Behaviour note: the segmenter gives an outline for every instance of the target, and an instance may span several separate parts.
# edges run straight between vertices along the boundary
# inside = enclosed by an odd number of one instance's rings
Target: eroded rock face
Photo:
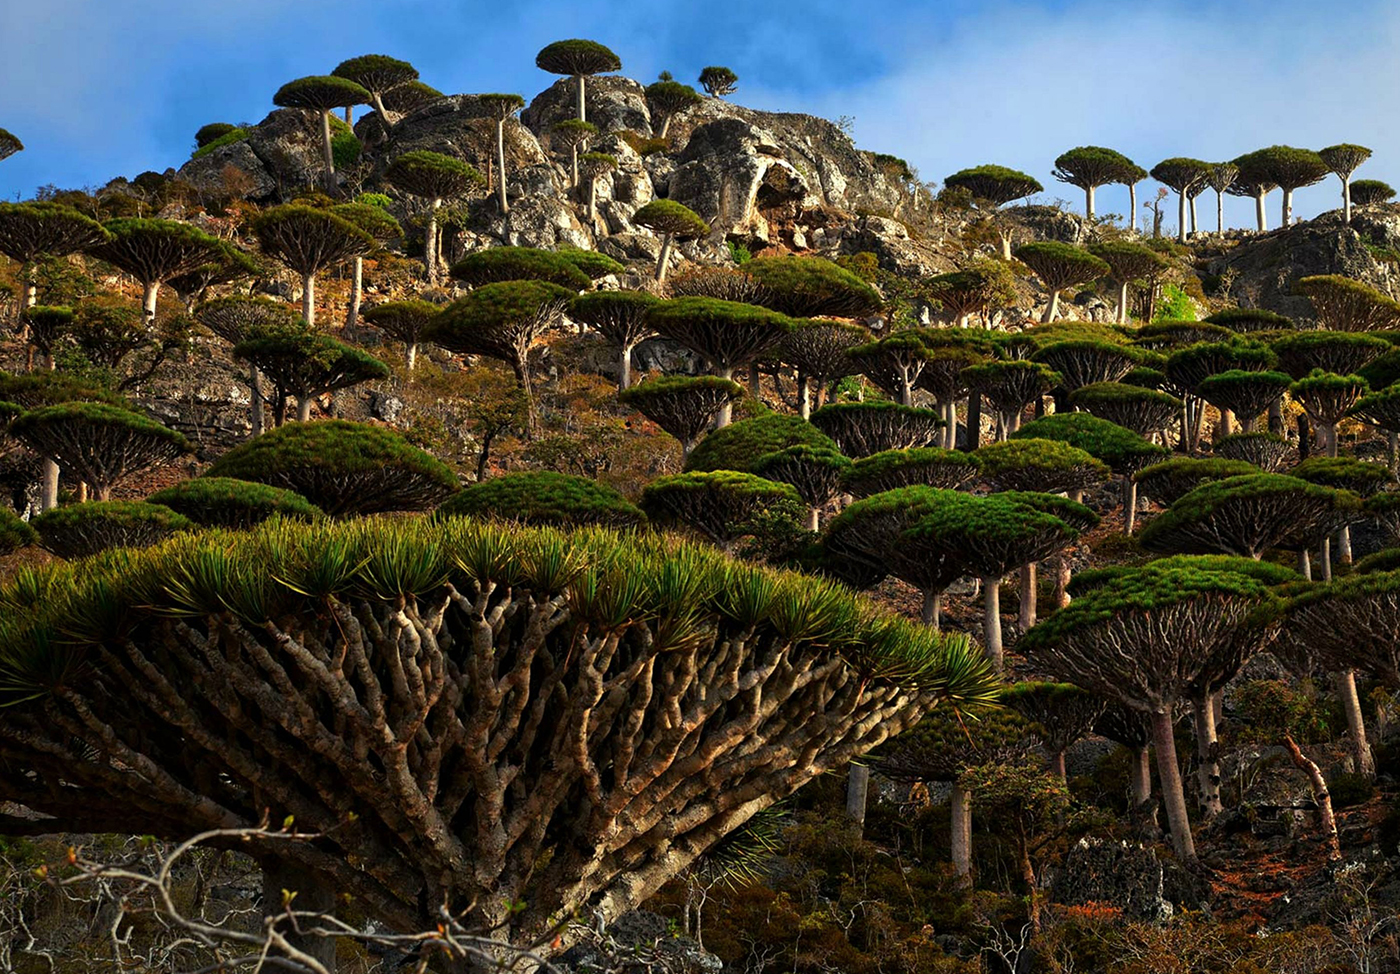
[[[643,85],[630,78],[606,75],[588,78],[585,85],[586,120],[595,125],[605,134],[630,131],[649,138],[652,134],[651,118]],[[558,122],[577,117],[577,83],[571,78],[562,78],[535,97],[521,115],[521,121],[539,137],[545,140],[551,128]]]
[[[179,176],[202,188],[216,190],[224,184],[224,169],[231,165],[252,179],[253,189],[246,194],[248,198],[260,203],[277,201],[323,180],[322,139],[319,121],[310,113],[295,109],[277,109],[251,130],[247,139],[220,148],[200,158],[189,161],[179,171]]]
[[[405,116],[394,125],[385,144],[375,150],[381,168],[397,156],[407,151],[424,150],[450,155],[477,166],[484,174],[494,159],[496,148],[496,124],[475,95],[465,94],[446,97]],[[508,119],[504,126],[507,171],[543,164],[549,161],[539,142],[531,131],[514,119]],[[368,117],[360,123],[367,126],[374,120]]]
[[[1166,894],[1164,868],[1154,849],[1138,844],[1084,837],[1071,849],[1054,882],[1054,900],[1066,905],[1109,904],[1120,909],[1125,917],[1158,924],[1170,919],[1176,910]]]

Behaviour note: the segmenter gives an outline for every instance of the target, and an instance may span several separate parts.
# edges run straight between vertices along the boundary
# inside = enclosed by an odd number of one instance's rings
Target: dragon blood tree
[[[419,79],[419,71],[408,62],[385,55],[367,54],[344,60],[331,72],[332,76],[346,79],[362,87],[369,95],[369,102],[376,110],[388,129],[387,111],[383,99],[386,93]]]
[[[492,518],[538,526],[573,527],[591,525],[621,529],[642,526],[646,519],[642,512],[616,491],[592,479],[550,471],[539,470],[513,472],[473,484],[448,498],[438,509],[438,515]]]
[[[1381,180],[1356,180],[1350,186],[1350,192],[1353,204],[1357,206],[1367,206],[1387,202],[1395,197],[1395,190],[1388,184]]]
[[[300,318],[289,306],[268,298],[237,295],[206,301],[195,309],[195,316],[198,321],[220,338],[233,345],[266,333],[297,329],[300,325]],[[258,436],[264,428],[264,403],[261,382],[255,367],[249,373],[251,431]]]
[[[1008,359],[969,366],[962,371],[961,376],[971,394],[984,397],[997,413],[996,439],[1003,442],[1010,433],[1020,428],[1023,415],[1028,406],[1041,400],[1045,394],[1063,383],[1061,375],[1044,364],[1023,359]]]
[[[768,480],[790,486],[808,506],[806,529],[812,532],[820,530],[820,513],[841,491],[845,472],[851,468],[851,460],[835,450],[800,445],[760,456],[752,465],[752,472]]]
[[[905,487],[921,486],[940,489],[960,489],[972,483],[979,476],[981,461],[977,454],[931,447],[886,451],[855,459],[843,474],[842,487],[855,497],[862,498]]]
[[[599,128],[591,123],[574,119],[568,119],[555,123],[550,130],[550,147],[558,146],[567,150],[569,159],[570,187],[576,189],[580,186],[579,157],[581,151],[600,134]]]
[[[480,286],[441,310],[427,326],[423,338],[453,352],[491,357],[505,362],[510,366],[527,401],[529,427],[534,430],[538,421],[529,368],[529,352],[549,328],[558,324],[573,294],[568,289],[548,282],[531,280],[514,280]]]
[[[743,397],[743,387],[730,380],[712,376],[664,376],[629,387],[618,394],[620,402],[635,409],[681,443],[683,460],[688,460],[696,444],[721,411]]]
[[[587,189],[587,219],[590,226],[595,225],[597,218],[597,192],[599,179],[618,168],[618,160],[614,155],[598,152],[585,152],[579,156],[579,163],[582,179],[586,181]]]
[[[91,249],[107,241],[111,236],[100,223],[67,206],[48,202],[0,203],[0,253],[20,264],[20,277],[23,287],[22,307],[30,307],[37,303],[38,282],[35,276],[35,263],[43,256],[62,256]]]
[[[1237,659],[1268,641],[1269,630],[1250,621],[1258,608],[1277,599],[1267,582],[1243,573],[1190,567],[1157,568],[1125,569],[1040,623],[1021,638],[1018,648],[1038,667],[1150,717],[1157,765],[1174,849],[1181,859],[1196,858],[1176,751],[1173,714],[1179,704],[1191,698],[1204,675],[1219,672],[1221,658]]]
[[[1223,235],[1224,226],[1223,219],[1223,197],[1226,192],[1235,182],[1239,174],[1239,167],[1232,162],[1211,163],[1204,179],[1205,184],[1215,191],[1217,199],[1217,235]]]
[[[1014,276],[1006,262],[981,259],[960,270],[930,277],[922,282],[921,289],[924,294],[938,302],[944,312],[954,319],[959,327],[967,327],[972,313],[981,314],[985,321],[992,307],[1014,303],[1016,297]]]
[[[1299,381],[1316,370],[1343,375],[1366,374],[1364,370],[1395,348],[1389,341],[1379,335],[1353,332],[1315,330],[1297,332],[1278,338],[1270,343],[1270,348],[1278,358],[1280,370]]]
[[[0,795],[45,817],[7,817],[6,832],[116,832],[176,837],[290,817],[315,840],[253,838],[241,848],[263,864],[266,885],[298,893],[297,908],[330,912],[348,900],[358,915],[408,934],[435,927],[443,909],[489,936],[520,945],[544,941],[558,917],[582,912],[605,923],[635,907],[727,834],[821,773],[843,765],[914,724],[932,706],[954,711],[985,705],[996,683],[960,638],[946,638],[874,611],[836,585],[734,564],[700,548],[588,531],[574,535],[447,519],[272,524],[250,532],[210,535],[139,552],[105,569],[92,586],[55,575],[63,611],[45,605],[6,620],[0,640],[7,710],[0,736]],[[117,619],[105,611],[118,592],[150,592]],[[334,969],[320,938],[305,937],[302,946]]]
[[[67,506],[48,511],[33,519],[32,525],[39,538],[39,545],[56,556],[68,560],[86,558],[112,548],[140,548],[155,544],[178,532],[194,529],[195,523],[170,509],[154,503],[126,501],[98,501]]]
[[[1261,414],[1276,407],[1282,397],[1292,385],[1292,379],[1286,373],[1271,371],[1253,371],[1233,369],[1205,378],[1194,390],[1197,396],[1222,412],[1222,436],[1229,436],[1232,431],[1226,420],[1231,416],[1238,421],[1243,432],[1248,433],[1253,431],[1256,419]]]
[[[1152,834],[1157,831],[1157,803],[1153,801],[1151,748],[1152,730],[1147,716],[1143,712],[1128,708],[1116,700],[1106,699],[1104,709],[1092,728],[1093,732],[1128,749],[1131,755],[1129,766],[1129,812],[1135,824],[1140,826],[1144,833]]]
[[[502,246],[475,251],[454,264],[451,269],[453,277],[472,287],[480,287],[487,284],[517,281],[541,281],[567,288],[572,291],[582,291],[590,286],[589,277],[564,253],[528,247]]]
[[[952,785],[949,800],[951,817],[950,838],[951,859],[958,876],[969,882],[972,868],[972,828],[973,796],[964,779],[965,772],[977,767],[1023,763],[1034,752],[1037,742],[1021,716],[1008,708],[998,707],[967,717],[949,708],[935,708],[915,726],[891,738],[871,754],[871,764],[884,775],[896,781],[913,784],[948,783]]]
[[[142,415],[118,406],[92,402],[68,402],[27,411],[9,425],[8,434],[60,467],[69,470],[91,486],[98,500],[108,501],[113,488],[136,474],[171,462],[190,452],[191,446],[182,434]]]
[[[295,492],[258,483],[228,478],[204,476],[181,482],[151,495],[146,501],[171,509],[199,525],[209,527],[248,528],[274,517],[314,520],[324,516],[320,509]]]
[[[645,95],[653,117],[661,116],[662,120],[661,127],[653,133],[657,139],[666,139],[671,121],[683,111],[703,101],[703,97],[689,85],[672,80],[662,80],[646,86]]]
[[[1169,264],[1165,257],[1149,247],[1127,241],[1111,241],[1091,245],[1088,249],[1091,254],[1106,263],[1109,269],[1107,276],[1118,288],[1117,323],[1126,324],[1129,319],[1128,305],[1129,289],[1134,283],[1140,281],[1152,286],[1168,268]]]
[[[684,468],[689,471],[730,470],[748,472],[760,456],[793,446],[804,445],[840,452],[836,443],[811,424],[795,416],[773,413],[768,413],[712,431],[690,454]]]
[[[866,457],[890,450],[908,449],[930,446],[944,423],[934,411],[904,406],[886,401],[838,403],[825,406],[813,413],[810,419],[811,424],[835,442],[843,454],[853,458]]]
[[[845,322],[820,319],[797,319],[773,354],[779,361],[796,369],[798,377],[799,415],[809,419],[812,409],[814,388],[816,404],[819,408],[825,404],[829,387],[839,380],[859,373],[860,367],[850,353],[853,348],[870,343],[871,333],[862,326]]]
[[[931,351],[917,330],[906,330],[883,337],[876,341],[852,347],[848,353],[861,372],[877,385],[897,396],[901,405],[912,408],[914,388],[931,358]]]
[[[1347,332],[1389,331],[1400,327],[1400,304],[1379,291],[1359,281],[1339,275],[1318,275],[1300,278],[1295,285],[1295,291],[1309,299],[1313,306],[1319,327],[1325,330]]]
[[[1336,458],[1338,447],[1336,426],[1370,390],[1368,382],[1359,375],[1339,375],[1318,369],[1291,385],[1290,394],[1303,408],[1307,414],[1320,428],[1327,456]]]
[[[1315,184],[1323,180],[1332,169],[1316,151],[1286,146],[1276,145],[1249,153],[1234,160],[1239,169],[1241,178],[1281,188],[1283,192],[1281,226],[1287,228],[1292,222],[1292,210],[1293,194],[1296,189]]]
[[[1348,457],[1313,457],[1299,463],[1288,474],[1305,481],[1338,490],[1348,491],[1364,499],[1368,499],[1379,491],[1388,490],[1394,482],[1395,477],[1386,465],[1367,462]],[[1335,536],[1341,561],[1346,565],[1352,562],[1350,525],[1344,523]],[[1324,549],[1324,569],[1330,577],[1330,549]]]
[[[382,100],[387,111],[401,116],[405,116],[442,99],[446,96],[440,91],[421,81],[411,81],[395,87],[384,93]]]
[[[1179,198],[1179,216],[1178,243],[1186,243],[1188,226],[1188,200],[1193,198],[1199,188],[1203,188],[1211,171],[1211,164],[1197,159],[1178,157],[1162,161],[1152,168],[1150,174],[1153,178],[1176,191]]]
[[[1142,178],[1140,168],[1125,156],[1115,150],[1096,146],[1082,146],[1063,152],[1054,162],[1054,174],[1056,179],[1085,190],[1085,217],[1092,221],[1095,217],[1095,189],[1100,186],[1124,182],[1131,188],[1136,181]],[[1135,199],[1130,208],[1130,214],[1135,208]]]
[[[1038,349],[1032,356],[1032,360],[1045,365],[1060,376],[1060,387],[1071,393],[1085,386],[1101,383],[1119,381],[1136,366],[1142,353],[1126,346],[1090,339],[1072,339],[1053,342]]]
[[[330,212],[345,219],[367,233],[380,245],[403,237],[403,229],[384,206],[368,202],[357,201],[339,204],[329,208]],[[363,273],[364,255],[356,255],[353,259],[353,271],[351,289],[344,326],[347,337],[356,335],[363,295]]]
[[[700,297],[680,297],[661,302],[651,310],[648,320],[655,332],[681,343],[706,360],[716,375],[731,380],[736,369],[747,365],[778,346],[793,326],[791,319],[770,310],[740,303]],[[730,410],[725,405],[718,416],[717,424],[722,427],[729,424]]]
[[[332,193],[337,189],[331,122],[331,112],[339,108],[349,108],[359,104],[369,104],[372,100],[371,92],[348,78],[333,76],[310,76],[287,82],[275,94],[272,101],[280,107],[299,109],[318,113],[321,127],[325,188]]]
[[[579,295],[571,301],[568,310],[569,318],[593,327],[608,343],[619,349],[619,390],[624,391],[632,385],[632,353],[636,346],[646,339],[655,335],[649,320],[650,313],[660,299],[642,291],[620,290],[616,291],[595,291]]]
[[[383,362],[364,351],[325,335],[307,331],[278,331],[246,339],[233,347],[234,357],[247,362],[274,384],[273,408],[275,425],[280,426],[286,419],[286,398],[291,397],[297,400],[297,421],[309,421],[315,399],[324,393],[390,377],[390,370]]]
[[[675,241],[707,236],[711,231],[710,225],[694,211],[676,201],[665,199],[654,199],[636,211],[631,218],[632,223],[661,235],[662,241],[655,272],[655,279],[659,282],[665,282],[670,254]]]
[[[964,374],[968,368],[987,362],[991,356],[991,344],[971,329],[928,329],[921,332],[920,339],[928,348],[928,357],[921,371],[917,385],[932,397],[944,423],[942,440],[938,445],[950,449],[957,448],[958,402],[967,399],[965,448],[974,450],[981,440],[981,398],[971,394]]]
[[[1062,783],[1066,781],[1065,755],[1069,748],[1093,731],[1109,705],[1104,698],[1072,684],[1037,681],[1015,683],[1002,694],[1001,702],[1022,716],[1050,753],[1054,772]]]
[[[1164,432],[1177,418],[1183,405],[1182,400],[1159,390],[1145,388],[1116,381],[1089,384],[1074,390],[1070,397],[1071,405],[1131,431],[1142,437],[1153,437]]]
[[[1292,444],[1282,437],[1268,432],[1234,433],[1217,441],[1212,450],[1221,459],[1245,462],[1267,473],[1281,473],[1292,464],[1295,453]]]
[[[1397,448],[1400,444],[1400,386],[1392,386],[1359,398],[1348,414],[1383,430],[1388,434],[1388,462],[1392,471],[1397,470]]]
[[[196,271],[208,263],[219,260],[227,247],[218,239],[186,223],[171,220],[127,218],[110,221],[105,226],[109,234],[108,240],[92,248],[91,253],[138,279],[143,288],[143,305],[148,326],[154,322],[159,287],[167,280]]]
[[[4,129],[0,129],[0,160],[5,159],[24,149],[24,146],[20,139],[12,133]]]
[[[941,552],[948,560],[981,579],[984,592],[984,639],[987,658],[1000,673],[1003,666],[1000,585],[1002,577],[1012,570],[1054,554],[1077,537],[1082,526],[1092,525],[1098,519],[1086,508],[1072,501],[1044,494],[1007,492],[983,498],[951,491],[949,501],[921,518],[900,536],[900,543],[917,552]]]
[[[415,150],[398,155],[385,171],[385,179],[401,191],[428,201],[428,218],[424,233],[424,258],[429,288],[436,285],[439,260],[437,245],[437,214],[444,201],[458,197],[483,184],[486,180],[473,166],[454,157],[425,150]]]
[[[406,346],[406,367],[411,373],[415,368],[421,339],[429,323],[440,308],[426,301],[416,299],[380,303],[364,311],[363,316],[365,321]]]
[[[1201,401],[1193,392],[1208,377],[1234,369],[1261,371],[1272,369],[1278,362],[1277,356],[1266,346],[1255,342],[1234,340],[1202,342],[1175,350],[1166,358],[1165,371],[1169,384],[1185,400],[1186,406],[1182,413],[1183,425],[1181,440],[1185,452],[1194,452],[1199,443],[1204,414]]]
[[[707,66],[700,73],[698,80],[709,96],[719,98],[731,94],[737,89],[738,75],[731,69],[724,66]]]
[[[1364,146],[1353,144],[1339,144],[1319,149],[1318,155],[1331,172],[1337,175],[1342,184],[1344,222],[1350,223],[1353,203],[1351,178],[1356,169],[1371,157],[1372,150]]]
[[[586,121],[585,78],[599,74],[621,70],[621,59],[612,51],[601,43],[584,39],[566,39],[549,44],[538,53],[536,59],[537,68],[551,73],[569,76],[575,80],[576,92],[577,120]]]
[[[1174,457],[1141,469],[1134,477],[1142,494],[1158,504],[1169,506],[1198,487],[1209,482],[1259,473],[1261,469],[1244,459],[1219,457]]]
[[[1295,329],[1296,325],[1290,318],[1265,309],[1236,307],[1223,309],[1213,313],[1204,319],[1207,322],[1220,325],[1240,334],[1246,334],[1259,331],[1282,331]]]
[[[1202,321],[1166,319],[1141,324],[1133,332],[1133,345],[1164,353],[1204,342],[1229,342],[1237,336],[1231,329],[1222,325]]]
[[[645,486],[639,505],[653,524],[686,527],[726,551],[732,551],[736,542],[742,538],[762,533],[772,524],[785,522],[796,524],[801,518],[804,507],[800,495],[792,487],[752,474],[729,470],[703,471],[660,477]]]
[[[221,241],[221,245],[215,258],[187,273],[169,278],[166,282],[182,299],[187,314],[192,314],[197,306],[207,298],[209,289],[218,285],[233,284],[259,272],[261,266],[249,254],[234,245]]]
[[[955,172],[944,179],[944,187],[967,192],[976,207],[990,216],[999,235],[1002,261],[1011,261],[1012,232],[1008,224],[997,218],[998,209],[1007,203],[1042,192],[1044,187],[1033,177],[1021,171],[993,164],[987,164]]]
[[[23,333],[27,335],[29,345],[40,353],[40,367],[48,370],[54,369],[53,351],[57,342],[72,326],[74,315],[73,308],[61,306],[34,305],[23,309],[20,316]]]
[[[877,290],[849,270],[822,258],[789,255],[778,257],[761,257],[746,262],[742,269],[761,284],[764,292],[760,300],[765,306],[795,318],[831,317],[836,318],[863,318],[879,313],[883,303]]]
[[[1132,477],[1141,469],[1163,458],[1167,452],[1130,430],[1086,413],[1058,413],[1031,421],[1014,434],[1013,439],[1046,439],[1062,441],[1087,453],[1106,464],[1122,479],[1125,532],[1131,536],[1134,530],[1136,514],[1136,482]]]
[[[266,210],[253,221],[253,230],[265,252],[273,256],[301,276],[303,287],[302,315],[308,326],[315,327],[316,305],[315,276],[321,269],[373,252],[377,245],[373,236],[350,221],[327,210],[299,204],[287,204]]]
[[[509,204],[507,194],[505,144],[505,122],[515,116],[525,105],[525,99],[517,93],[486,93],[478,96],[478,101],[495,123],[496,135],[496,172],[494,173],[499,203],[502,215],[509,213]]]
[[[1061,292],[1068,288],[1088,283],[1109,273],[1110,267],[1106,262],[1083,249],[1049,240],[1023,245],[1014,252],[1014,256],[1034,272],[1049,293],[1049,298],[1041,319],[1043,323],[1053,322],[1057,313]]]
[[[432,508],[458,489],[458,479],[450,469],[388,428],[337,420],[290,424],[260,435],[223,454],[207,471],[207,476],[249,481],[294,491],[331,516],[363,515],[393,511],[418,511]]]

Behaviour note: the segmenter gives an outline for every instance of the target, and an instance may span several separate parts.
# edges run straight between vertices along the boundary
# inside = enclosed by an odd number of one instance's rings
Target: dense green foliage
[[[1111,474],[1109,466],[1088,453],[1065,442],[1050,439],[1019,438],[982,446],[975,454],[980,461],[982,476],[1000,490],[1052,492],[1070,492],[1083,490],[1108,480]]]
[[[798,318],[828,317],[857,318],[877,313],[883,304],[877,291],[850,271],[822,258],[790,255],[779,257],[759,257],[744,264],[744,271],[760,282],[765,292],[764,304],[787,315]]]
[[[0,508],[0,558],[35,541],[36,536],[30,525],[6,508]]]
[[[686,471],[704,471],[727,470],[748,472],[762,455],[801,445],[831,450],[839,450],[834,441],[808,422],[798,417],[778,414],[769,414],[736,422],[710,433],[690,455],[686,465]]]
[[[798,493],[790,486],[774,482],[753,474],[730,470],[711,470],[661,477],[649,483],[644,490],[640,502],[641,508],[655,524],[684,526],[719,545],[727,546],[740,538],[767,530],[769,521],[796,523],[804,506]]]
[[[1056,413],[1027,423],[1010,436],[1014,439],[1039,439],[1060,440],[1085,452],[1102,461],[1120,475],[1131,474],[1166,454],[1165,449],[1152,444],[1136,433],[1103,419],[1084,413]]]
[[[906,487],[920,486],[939,489],[957,489],[965,486],[977,477],[982,467],[980,454],[930,447],[890,450],[855,459],[843,475],[843,484],[846,490],[860,498]]]
[[[438,509],[439,514],[446,516],[463,515],[513,521],[529,525],[577,526],[590,525],[618,528],[639,526],[646,521],[642,512],[616,491],[592,479],[548,471],[522,471],[499,476],[469,486],[446,500]]]
[[[319,508],[294,491],[249,481],[215,476],[205,476],[183,481],[149,496],[148,503],[171,509],[195,524],[207,527],[248,528],[275,516],[313,520],[324,516]]]
[[[523,281],[540,281],[564,287],[576,292],[588,288],[590,284],[589,276],[581,270],[564,254],[532,248],[502,246],[476,251],[452,266],[451,272],[454,277],[474,287],[500,282]]]
[[[111,548],[140,548],[155,544],[177,532],[192,529],[195,523],[167,507],[147,502],[110,501],[84,503],[47,511],[34,519],[33,526],[41,546],[59,557],[70,560],[89,557]]]
[[[1148,497],[1164,505],[1169,505],[1202,484],[1227,478],[1258,473],[1260,468],[1242,459],[1181,457],[1175,457],[1146,467],[1133,475],[1141,491]]]

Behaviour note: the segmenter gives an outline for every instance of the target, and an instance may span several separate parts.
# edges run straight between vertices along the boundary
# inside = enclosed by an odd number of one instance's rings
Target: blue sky
[[[1339,141],[1361,142],[1377,152],[1358,175],[1400,184],[1400,134],[1393,124],[1400,96],[1400,5],[1363,0],[1342,8],[1297,0],[1162,0],[1025,0],[1014,2],[880,0],[775,4],[618,0],[600,2],[425,0],[0,0],[0,125],[20,135],[28,150],[0,163],[0,198],[28,197],[43,183],[76,188],[179,164],[189,156],[194,129],[209,121],[259,121],[271,108],[271,93],[291,77],[328,72],[343,57],[378,51],[412,60],[428,82],[447,92],[514,90],[531,97],[555,79],[534,68],[533,54],[548,41],[577,35],[600,39],[622,55],[625,73],[647,82],[665,69],[688,81],[707,63],[729,64],[742,78],[735,100],[759,108],[853,117],[859,145],[907,157],[930,181],[967,166],[989,161],[1028,170],[1047,185],[1045,197],[1082,205],[1078,190],[1053,182],[1050,169],[1058,151],[1084,143],[1112,145],[1146,166],[1174,154],[1221,160],[1273,142],[1317,147]],[[1295,212],[1307,216],[1335,205],[1335,180],[1298,192]],[[1127,192],[1101,190],[1099,212],[1125,212]],[[1230,201],[1226,218],[1241,226],[1252,218],[1251,203]],[[1278,223],[1277,193],[1270,205],[1270,225]]]

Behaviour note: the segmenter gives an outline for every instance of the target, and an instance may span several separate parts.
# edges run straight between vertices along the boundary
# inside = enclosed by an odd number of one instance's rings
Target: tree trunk
[[[315,322],[316,301],[315,286],[315,273],[303,274],[303,318],[309,328],[314,328]]]
[[[323,162],[325,167],[325,186],[328,192],[334,194],[336,186],[330,119],[330,111],[322,111]]]
[[[1130,790],[1133,809],[1139,809],[1152,799],[1151,776],[1151,761],[1149,745],[1132,748],[1132,757],[1130,763]]]
[[[1128,187],[1130,195],[1129,220],[1129,233],[1136,233],[1136,192],[1134,183],[1129,183]]]
[[[1049,323],[1053,321],[1056,315],[1058,310],[1059,290],[1053,290],[1041,319],[1041,323]]]
[[[1330,458],[1336,458],[1338,455],[1338,437],[1335,423],[1324,428],[1326,456]]]
[[[437,214],[442,202],[441,198],[434,198],[430,206],[427,226],[425,230],[425,252],[424,257],[429,287],[436,287],[438,266],[437,227]]]
[[[408,342],[406,348],[406,367],[409,372],[414,372],[416,365],[416,361],[418,354],[418,342]]]
[[[632,360],[633,348],[631,344],[624,343],[620,349],[619,368],[620,372],[619,379],[619,389],[624,390],[632,386]]]
[[[947,403],[947,425],[945,431],[945,448],[951,450],[956,448],[957,442],[957,421],[958,413],[956,400]]]
[[[1331,539],[1329,536],[1322,538],[1320,553],[1321,569],[1322,576],[1321,581],[1328,582],[1332,581]]]
[[[57,463],[51,459],[45,458],[43,462],[40,498],[40,511],[44,512],[55,509],[58,505],[58,498],[60,469]]]
[[[1018,617],[1018,627],[1023,633],[1036,624],[1037,612],[1037,572],[1035,563],[1031,562],[1023,566],[1020,570],[1020,595]]]
[[[1312,581],[1311,561],[1309,551],[1305,548],[1298,553],[1298,572],[1306,581]]]
[[[1198,235],[1198,224],[1197,197],[1189,196],[1190,231],[1193,238]]]
[[[159,281],[144,283],[143,292],[143,308],[146,327],[150,330],[154,325],[156,316],[157,302],[160,285]]]
[[[528,371],[528,362],[524,359],[512,363],[512,367],[527,403],[527,436],[532,438],[538,427],[538,415],[531,382]]]
[[[1282,201],[1282,214],[1281,227],[1286,228],[1292,223],[1292,199],[1293,189],[1284,187]]]
[[[1388,466],[1392,474],[1395,475],[1397,471],[1397,462],[1400,461],[1400,433],[1394,432],[1389,432],[1387,440],[1387,456]]]
[[[373,106],[380,117],[380,121],[387,133],[391,128],[387,118],[387,113],[383,105],[381,92],[371,92],[371,99]]]
[[[1000,578],[983,578],[984,592],[984,640],[986,657],[994,666],[998,673],[1002,672],[1004,660],[999,601]]]
[[[1137,500],[1137,485],[1132,476],[1126,476],[1123,483],[1122,498],[1124,513],[1125,534],[1131,538],[1135,528]]]
[[[112,484],[108,483],[106,484],[97,484],[93,485],[97,500],[103,502],[111,501]]]
[[[1129,289],[1130,285],[1128,281],[1120,281],[1117,319],[1117,323],[1125,325],[1128,321],[1128,311]]]
[[[1072,567],[1067,553],[1061,552],[1056,557],[1055,563],[1056,567],[1056,576],[1054,604],[1057,609],[1065,608],[1071,600],[1067,590],[1071,579]]]
[[[310,420],[312,407],[315,397],[314,395],[307,395],[298,398],[297,415],[298,422],[306,422]]]
[[[732,416],[732,403],[726,402],[720,409],[716,417],[715,424],[716,429],[722,428],[730,424]],[[722,378],[732,380],[733,370],[731,367],[718,370],[718,375]]]
[[[1215,713],[1210,694],[1203,693],[1193,701],[1198,767],[1198,786],[1201,806],[1204,818],[1209,821],[1222,811],[1220,792],[1221,783]]]
[[[1271,403],[1268,410],[1267,425],[1268,431],[1275,435],[1282,436],[1284,427],[1283,411],[1282,406],[1282,399],[1280,398]]]
[[[1314,799],[1319,811],[1320,824],[1328,845],[1329,853],[1328,859],[1334,861],[1342,858],[1338,833],[1329,791],[1325,779],[1317,765],[1303,754],[1291,735],[1285,735],[1285,744],[1296,767],[1305,772],[1309,778]]]
[[[1151,713],[1154,751],[1174,849],[1179,858],[1193,861],[1196,856],[1177,759],[1171,712],[1166,710]]]
[[[941,591],[930,589],[924,592],[921,610],[921,619],[923,623],[936,631],[940,628],[941,616]]]
[[[1351,176],[1348,174],[1341,177],[1343,185],[1344,222],[1348,224],[1350,223],[1352,212],[1352,205],[1350,189]]]
[[[575,76],[577,83],[577,116],[580,121],[586,121],[585,76],[581,74]]]
[[[973,452],[980,448],[982,428],[982,398],[979,393],[971,392],[967,400],[966,421],[966,435],[961,449],[967,452]]]
[[[951,830],[950,842],[951,856],[957,875],[965,881],[970,882],[971,871],[972,835],[971,819],[972,813],[971,795],[960,782],[954,782],[950,794]]]
[[[1356,685],[1354,670],[1348,669],[1336,674],[1336,690],[1343,706],[1348,725],[1353,751],[1356,772],[1372,778],[1375,774],[1374,760],[1367,738],[1365,725]]]
[[[798,377],[799,411],[800,417],[805,420],[810,419],[812,407],[812,400],[810,379],[804,375]]]
[[[353,340],[356,336],[363,291],[363,258],[359,256],[354,258],[353,268],[352,287],[345,324],[345,331],[347,339]]]
[[[1223,237],[1223,191],[1217,189],[1217,234]]]
[[[264,430],[264,401],[261,389],[259,372],[255,366],[250,366],[249,382],[250,386],[250,423],[252,435],[258,437]]]
[[[814,533],[820,531],[820,508],[813,506],[808,509],[807,516],[806,529],[810,532]]]
[[[1337,541],[1338,557],[1341,564],[1348,565],[1353,564],[1353,554],[1352,550],[1350,530],[1349,526],[1344,526],[1337,532]]]
[[[1012,236],[1010,230],[998,230],[1000,240],[1002,260],[1009,262],[1013,258],[1011,245],[1012,241]]]
[[[1178,192],[1179,200],[1179,223],[1178,242],[1183,244],[1187,242],[1188,213],[1187,208],[1187,193],[1183,190]]]
[[[288,908],[284,903],[284,892],[295,895],[289,907],[298,912],[311,912],[329,915],[334,914],[336,902],[335,891],[319,877],[281,858],[270,858],[262,863],[263,876],[262,904],[263,914],[268,917],[276,916]],[[284,921],[278,927],[293,948],[310,956],[333,974],[336,970],[336,939],[332,937],[320,937],[307,934],[292,934],[289,922]]]
[[[1086,201],[1086,220],[1093,220],[1095,217],[1095,187],[1091,185],[1085,187]]]
[[[1062,783],[1067,783],[1066,751],[1062,749],[1055,752],[1051,755],[1051,767],[1052,773],[1056,775]]]
[[[507,197],[504,143],[504,119],[498,119],[496,127],[497,144],[498,196],[502,214],[509,214],[509,206]]]
[[[587,214],[590,230],[593,230],[596,220],[597,176],[591,176],[589,185]]]
[[[858,828],[863,826],[865,820],[868,798],[870,771],[867,766],[851,763],[848,769],[848,779],[846,803],[846,815],[855,822]]]
[[[1256,215],[1258,232],[1267,232],[1267,222],[1265,204],[1266,192],[1260,191],[1256,196]]]
[[[663,241],[656,268],[655,277],[658,282],[664,282],[666,278],[667,268],[667,264],[670,252],[673,238],[672,234],[668,233],[663,236]]]
[[[754,361],[749,365],[747,382],[749,395],[755,399],[759,399],[761,378],[758,362]]]

